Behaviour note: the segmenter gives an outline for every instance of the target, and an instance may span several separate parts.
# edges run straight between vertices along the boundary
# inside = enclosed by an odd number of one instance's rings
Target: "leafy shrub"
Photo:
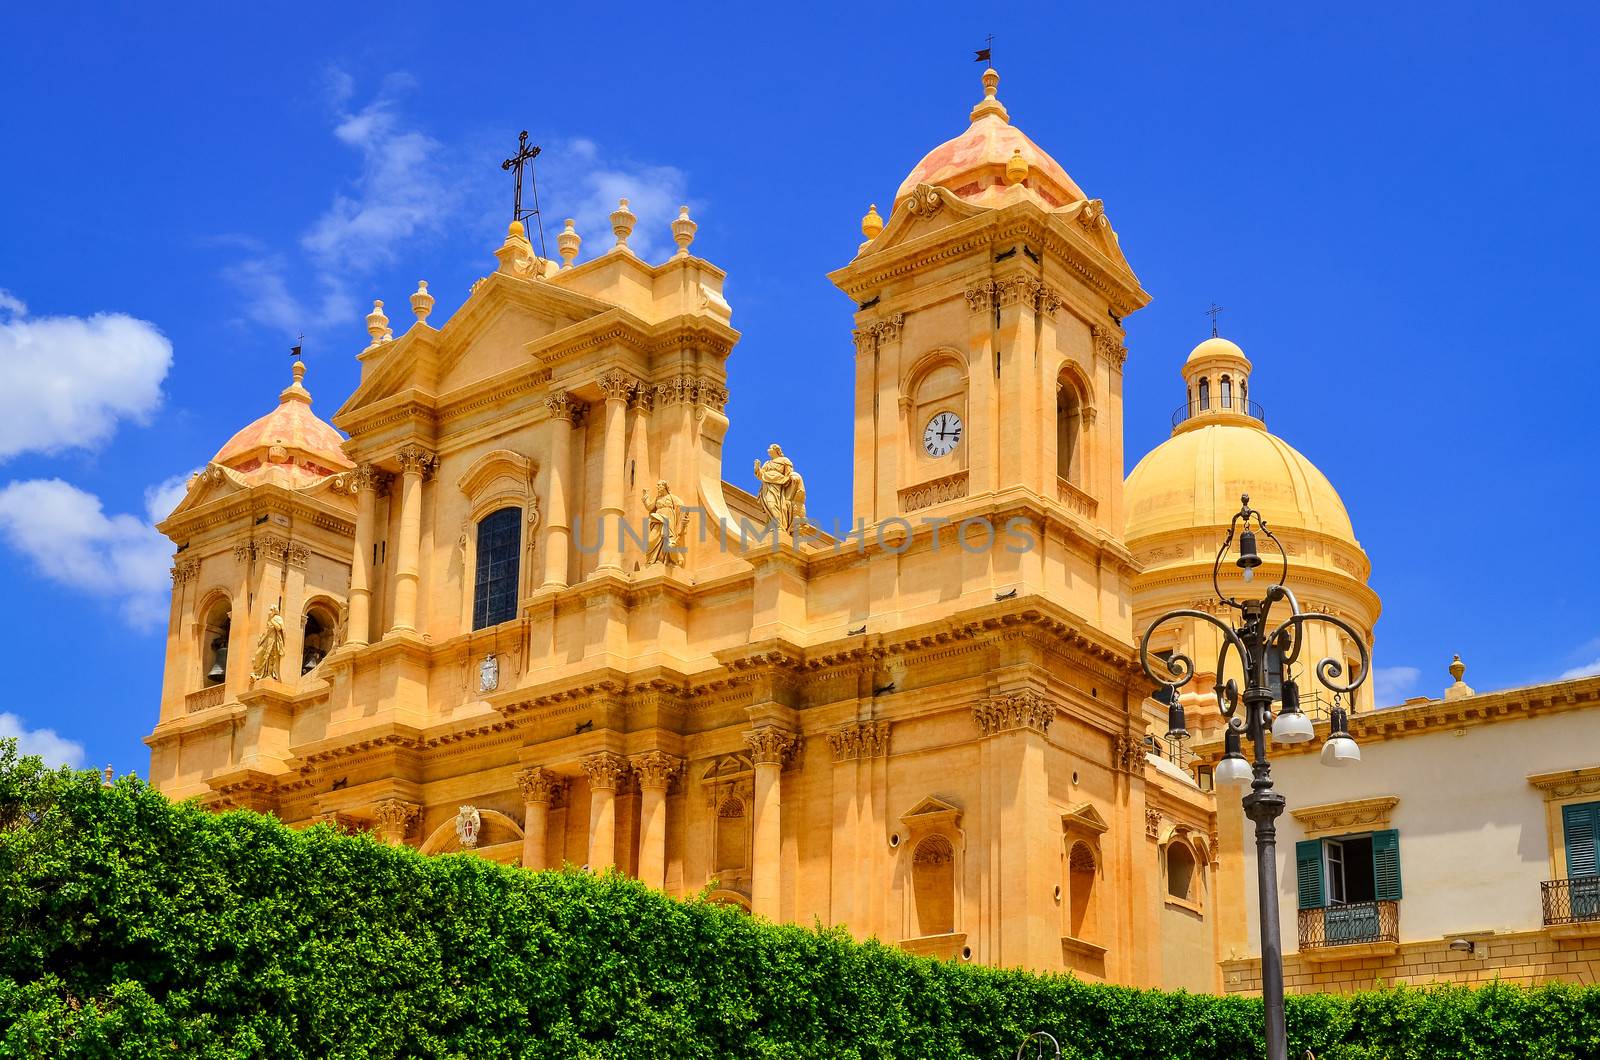
[[[705,901],[675,901],[619,875],[520,871],[464,854],[430,858],[320,826],[297,831],[252,812],[213,813],[171,802],[131,777],[105,788],[93,772],[51,771],[0,743],[0,1057],[493,1058],[517,1057],[1010,1058],[1028,1031],[1048,1029],[1075,1060],[1231,1060],[1262,1055],[1259,1000],[1084,984],[1079,980],[926,960],[834,931],[770,925]],[[1291,1056],[1312,1048],[1321,1060],[1600,1057],[1600,989],[1554,986],[1530,991],[1497,985],[1290,998]]]

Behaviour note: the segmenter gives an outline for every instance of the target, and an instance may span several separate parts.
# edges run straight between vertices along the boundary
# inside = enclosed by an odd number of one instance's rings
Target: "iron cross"
[[[513,157],[505,160],[502,164],[503,171],[515,171],[513,220],[520,220],[522,216],[521,200],[523,179],[523,171],[525,164],[529,163],[540,154],[541,148],[537,146],[530,146],[528,142],[528,132],[524,129],[519,136],[519,150]]]
[[[1218,314],[1224,311],[1224,307],[1219,306],[1213,302],[1205,313],[1210,316],[1212,323],[1212,337],[1218,337],[1217,318]]]

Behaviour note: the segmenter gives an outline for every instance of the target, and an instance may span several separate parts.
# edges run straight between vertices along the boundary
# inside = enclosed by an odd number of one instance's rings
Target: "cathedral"
[[[1221,337],[1201,342],[1174,373],[1172,436],[1125,476],[1122,393],[1126,319],[1150,300],[1123,254],[1106,208],[1012,122],[990,68],[966,126],[910,170],[885,216],[867,211],[858,253],[828,277],[855,304],[853,534],[830,537],[806,517],[804,470],[784,454],[782,424],[764,453],[723,453],[730,406],[726,367],[738,341],[720,267],[697,255],[688,208],[670,225],[677,252],[653,264],[628,247],[636,219],[622,200],[606,234],[561,232],[558,261],[542,258],[515,221],[463,306],[439,323],[425,282],[409,299],[409,326],[374,304],[357,388],[326,421],[314,414],[301,363],[273,409],[223,444],[160,529],[176,546],[160,720],[149,737],[152,782],[170,796],[361,831],[431,854],[462,851],[531,869],[619,870],[676,896],[705,895],[778,921],[831,924],[930,956],[1146,986],[1220,990],[1219,961],[1240,956],[1245,924],[1218,897],[1226,840],[1240,841],[1237,809],[1219,811],[1206,764],[1165,741],[1169,705],[1154,698],[1135,645],[1155,615],[1210,601],[1212,560],[1242,492],[1268,517],[1291,559],[1302,607],[1338,614],[1370,639],[1380,606],[1341,498],[1311,462],[1264,428],[1245,352]],[[1205,633],[1181,622],[1158,629],[1151,649],[1216,658]],[[1182,700],[1196,735],[1217,732],[1216,702],[1192,693]],[[1311,657],[1358,658],[1335,634]],[[577,264],[582,239],[613,243]]]

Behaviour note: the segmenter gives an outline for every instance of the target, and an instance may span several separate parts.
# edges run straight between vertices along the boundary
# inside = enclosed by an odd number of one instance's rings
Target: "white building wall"
[[[1361,764],[1341,769],[1322,766],[1318,754],[1282,756],[1272,761],[1275,786],[1289,801],[1278,825],[1278,874],[1284,952],[1296,952],[1298,901],[1294,861],[1295,843],[1308,837],[1289,811],[1298,808],[1390,795],[1399,797],[1388,826],[1398,829],[1403,895],[1399,905],[1400,941],[1432,940],[1477,931],[1510,932],[1536,929],[1542,925],[1540,883],[1553,877],[1544,793],[1527,782],[1528,775],[1600,765],[1600,711],[1582,711],[1450,728],[1363,744]],[[1260,955],[1254,826],[1245,820],[1244,890],[1247,898],[1250,956]],[[1243,814],[1237,802],[1245,789],[1218,789],[1218,811]]]

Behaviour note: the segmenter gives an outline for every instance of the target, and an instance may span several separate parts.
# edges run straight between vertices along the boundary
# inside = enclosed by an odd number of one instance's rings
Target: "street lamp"
[[[1186,722],[1178,691],[1195,677],[1194,660],[1176,651],[1164,656],[1165,679],[1153,672],[1149,647],[1152,635],[1162,624],[1183,618],[1212,624],[1222,634],[1214,690],[1225,722],[1224,755],[1212,774],[1219,785],[1251,785],[1241,804],[1255,825],[1267,1060],[1287,1060],[1275,823],[1285,807],[1285,797],[1274,790],[1267,756],[1268,738],[1290,745],[1312,741],[1316,730],[1300,707],[1299,688],[1287,669],[1301,656],[1306,623],[1323,622],[1338,628],[1354,642],[1360,654],[1360,671],[1346,683],[1339,683],[1345,667],[1337,658],[1322,658],[1311,669],[1319,683],[1333,693],[1330,734],[1321,753],[1324,765],[1343,766],[1359,761],[1361,752],[1348,731],[1347,714],[1339,698],[1351,695],[1365,681],[1370,668],[1368,650],[1357,630],[1335,615],[1301,612],[1295,594],[1285,585],[1289,564],[1283,547],[1245,495],[1213,564],[1213,586],[1218,600],[1238,613],[1236,628],[1197,608],[1173,610],[1152,621],[1140,643],[1140,657],[1145,674],[1163,688],[1169,711],[1169,738],[1187,739]],[[1238,600],[1224,594],[1220,586],[1221,565],[1238,535],[1238,555],[1234,562],[1249,583],[1264,561],[1257,551],[1257,532],[1277,547],[1282,568],[1279,579],[1257,600]],[[1241,693],[1233,679],[1223,680],[1230,649],[1237,654],[1246,685]],[[1274,716],[1269,668],[1281,659],[1280,709]],[[1274,604],[1286,602],[1290,613],[1274,626],[1269,620]],[[1244,735],[1252,742],[1253,757],[1247,760],[1241,750]]]

